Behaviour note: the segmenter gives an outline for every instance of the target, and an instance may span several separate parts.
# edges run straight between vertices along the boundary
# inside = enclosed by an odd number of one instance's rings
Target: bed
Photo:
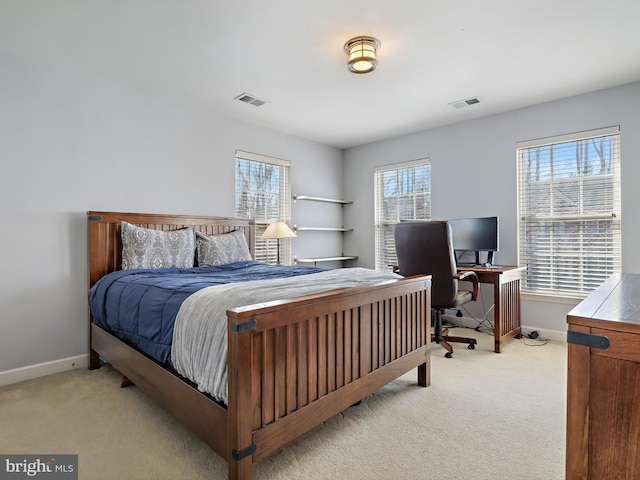
[[[253,464],[412,369],[417,369],[417,383],[426,388],[430,383],[430,276],[418,276],[368,285],[344,288],[282,300],[276,300],[232,308],[226,311],[227,383],[228,398],[224,403],[201,391],[195,383],[95,323],[89,312],[89,369],[97,369],[103,361],[109,363],[127,379],[156,401],[228,462],[228,479],[252,479]],[[143,228],[171,232],[189,227],[205,235],[243,232],[251,255],[255,250],[255,225],[252,220],[224,217],[106,212],[89,211],[87,215],[88,233],[88,281],[90,289],[104,276],[121,269],[122,259],[121,225],[123,221]]]

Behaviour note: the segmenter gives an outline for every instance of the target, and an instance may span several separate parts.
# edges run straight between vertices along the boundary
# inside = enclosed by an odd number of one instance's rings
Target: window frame
[[[269,156],[236,150],[235,155],[235,203],[235,216],[241,218],[252,218],[255,222],[255,260],[267,263],[276,263],[278,255],[278,244],[280,249],[280,264],[291,265],[291,242],[289,238],[280,239],[279,242],[273,239],[264,239],[260,238],[270,223],[276,221],[283,221],[289,225],[291,224],[291,199],[290,172],[291,162]],[[263,183],[262,187],[268,186],[267,190],[260,191],[243,186],[240,174],[240,170],[242,162],[250,162],[249,171],[253,167],[260,169],[270,170],[270,174],[276,173],[277,183],[272,178],[270,186]],[[241,205],[242,193],[252,197],[249,201],[253,201],[253,206]],[[261,208],[258,204],[261,200],[265,203]],[[243,168],[243,174],[252,173]]]
[[[518,265],[527,267],[520,286],[524,295],[584,299],[612,274],[621,272],[621,187],[620,126],[603,128],[520,142],[516,144],[518,192]],[[593,173],[591,169],[596,160],[591,156],[595,150],[600,166],[599,173]],[[599,139],[603,147],[607,141],[608,150],[598,151],[595,141]],[[534,180],[530,169],[534,159],[536,168]],[[575,148],[575,154],[562,155],[564,148],[567,152]]]
[[[374,191],[375,259],[375,270],[388,270],[390,265],[397,264],[397,258],[395,254],[395,246],[393,238],[393,230],[396,224],[403,220],[431,220],[431,162],[430,157],[411,161],[376,167],[374,171]],[[416,169],[426,167],[426,188],[419,192],[415,191],[415,183],[412,190],[411,185],[397,186],[396,195],[386,196],[384,185],[385,175],[395,172],[397,184],[400,172],[405,169],[410,176],[412,172],[415,180]],[[385,202],[390,199],[395,199],[395,207],[385,209]],[[411,214],[407,215],[407,207],[412,203]],[[418,199],[422,195],[427,195],[426,201]],[[423,201],[423,208],[418,208],[418,201]],[[396,218],[389,218],[390,214]]]

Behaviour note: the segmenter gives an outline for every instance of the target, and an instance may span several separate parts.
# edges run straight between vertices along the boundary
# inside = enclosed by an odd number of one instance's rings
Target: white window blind
[[[291,197],[289,180],[290,162],[266,156],[236,150],[235,199],[235,213],[237,217],[254,219],[256,226],[255,259],[267,263],[276,263],[278,255],[277,248],[278,242],[273,239],[261,239],[260,237],[270,223],[274,221],[283,221],[290,225],[290,209]],[[291,246],[290,239],[280,239],[280,259],[282,264],[291,264]]]
[[[519,265],[527,267],[521,290],[531,293],[582,298],[594,290],[609,276],[621,270],[621,216],[619,126],[517,143],[519,190]]]
[[[388,270],[388,265],[397,264],[393,231],[396,224],[403,220],[415,219],[429,220],[431,216],[431,172],[429,159],[415,161],[375,168],[375,268],[379,270]]]

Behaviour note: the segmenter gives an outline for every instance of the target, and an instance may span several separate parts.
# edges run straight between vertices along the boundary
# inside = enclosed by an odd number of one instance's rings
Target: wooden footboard
[[[422,276],[374,285],[342,289],[319,294],[228,310],[228,408],[197,390],[196,386],[92,323],[89,315],[90,368],[98,368],[101,356],[153,398],[229,462],[229,479],[249,480],[252,476],[252,464],[412,369],[418,368],[418,384],[428,386],[430,382],[430,276]],[[245,232],[251,253],[254,248],[255,226],[252,220],[219,217],[103,212],[88,212],[89,287],[109,272],[120,269],[121,254],[120,221],[125,221],[157,230],[174,230],[190,226],[208,235],[238,230]]]
[[[252,475],[252,463],[262,458],[412,369],[418,367],[418,384],[428,386],[430,382],[429,346],[430,338],[430,277],[425,276],[369,287],[360,287],[303,297],[293,300],[239,308],[228,311],[229,367],[229,478],[249,479]]]

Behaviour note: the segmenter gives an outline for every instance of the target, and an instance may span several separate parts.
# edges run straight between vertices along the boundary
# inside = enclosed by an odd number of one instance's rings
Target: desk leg
[[[501,353],[501,348],[503,325],[502,317],[503,307],[501,292],[501,286],[499,281],[494,283],[493,282],[494,298],[494,353]]]
[[[491,284],[494,292],[493,297],[494,319],[493,325],[494,331],[494,351],[501,354],[502,342],[507,339],[515,337],[520,339],[521,333],[521,308],[520,285],[520,268],[505,267],[503,270],[492,270],[480,268],[475,271],[481,284]]]
[[[519,337],[521,333],[521,309],[520,286],[520,280],[516,278],[500,284],[494,284],[495,319],[494,323],[495,341],[494,351],[501,354],[502,341],[508,338]]]

